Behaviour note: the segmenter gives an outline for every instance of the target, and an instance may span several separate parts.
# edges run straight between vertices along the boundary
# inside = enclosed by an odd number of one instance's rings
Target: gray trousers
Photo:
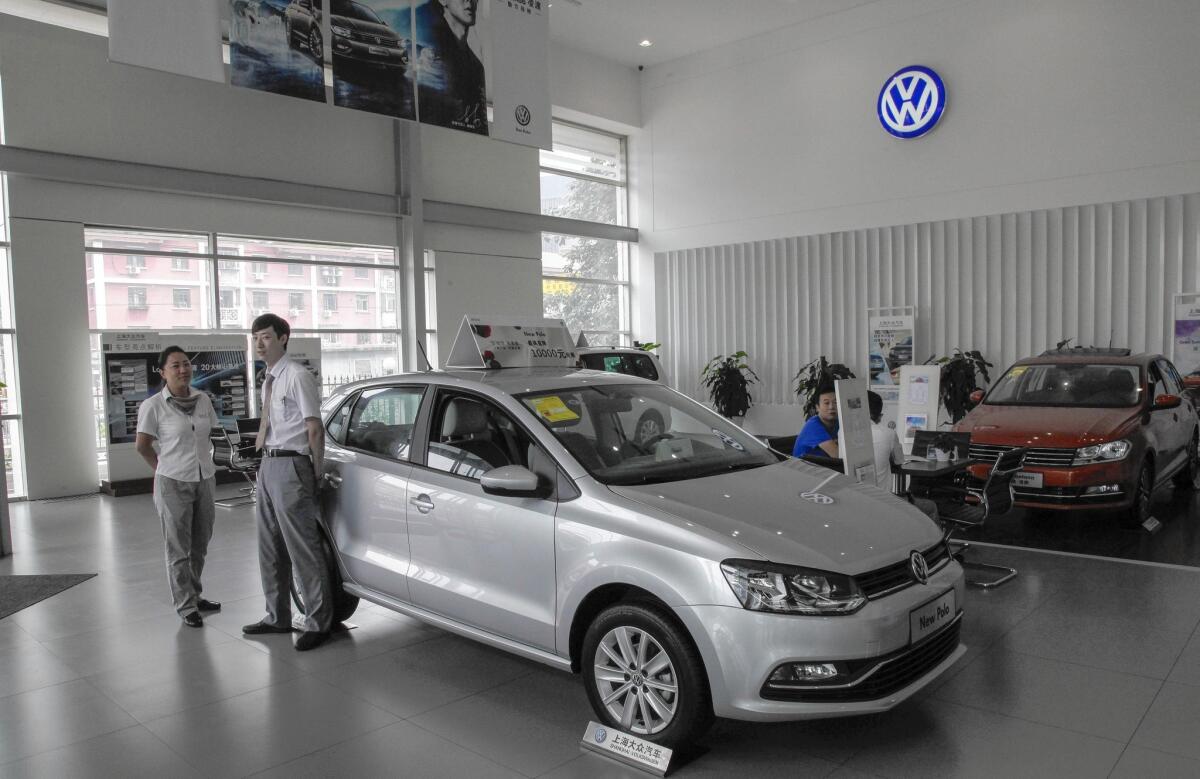
[[[291,625],[290,590],[294,578],[305,607],[305,631],[329,632],[332,624],[332,585],[319,526],[315,474],[309,457],[263,457],[257,474],[258,492],[256,505],[261,579],[266,602],[267,622],[282,627]]]
[[[166,565],[174,607],[181,616],[197,610],[197,604],[202,592],[201,578],[208,546],[213,532],[215,512],[214,501],[214,477],[194,482],[180,481],[156,474],[154,490],[154,503],[160,518],[165,542]]]

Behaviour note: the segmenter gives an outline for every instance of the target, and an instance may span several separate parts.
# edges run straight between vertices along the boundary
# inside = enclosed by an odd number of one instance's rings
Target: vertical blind
[[[762,382],[753,393],[757,403],[790,404],[795,401],[792,378],[802,365],[821,355],[851,366],[860,377],[866,375],[867,309],[910,305],[918,307],[914,359],[948,355],[956,348],[980,350],[1000,370],[1019,358],[1039,352],[1068,337],[1074,345],[1116,346],[1170,355],[1174,293],[1200,291],[1200,194],[1194,194],[914,224],[667,252],[655,256],[661,272],[658,288],[662,350],[673,382],[682,391],[700,399],[699,372],[710,357],[743,349]]]

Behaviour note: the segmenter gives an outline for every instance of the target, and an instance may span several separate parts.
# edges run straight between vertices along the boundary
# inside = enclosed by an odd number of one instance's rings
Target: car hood
[[[924,550],[941,539],[941,531],[926,515],[906,502],[872,486],[862,485],[845,476],[794,459],[776,465],[683,481],[637,486],[609,486],[615,494],[664,512],[728,538],[764,558],[775,562],[809,566],[839,573],[857,574],[902,560],[913,550]],[[815,492],[832,499],[832,503],[818,503],[801,496]]]
[[[1125,428],[1141,414],[1141,407],[1111,408],[1098,408],[984,405],[975,408],[955,427],[956,431],[971,433],[973,442],[1039,447],[1074,448],[1094,443],[1103,443],[1123,434]]]
[[[332,23],[352,29],[357,32],[389,39],[400,39],[399,34],[386,24],[379,24],[337,15],[333,15],[330,19]]]

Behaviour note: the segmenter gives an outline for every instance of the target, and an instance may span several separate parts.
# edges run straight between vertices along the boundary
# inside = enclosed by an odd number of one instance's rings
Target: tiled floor
[[[100,572],[98,577],[0,621],[0,777],[179,777],[263,775],[277,777],[589,777],[643,776],[579,752],[578,742],[591,713],[578,680],[365,604],[352,620],[358,627],[312,653],[296,654],[287,635],[245,639],[238,628],[262,615],[251,510],[220,511],[205,578],[209,595],[226,604],[200,631],[182,626],[169,607],[159,530],[147,498],[89,498],[13,505],[16,556],[0,561],[0,573]],[[707,737],[708,752],[673,774],[682,777],[904,777],[911,776],[1200,777],[1200,570],[978,546],[972,553],[1017,565],[1022,575],[995,592],[969,591],[963,632],[970,651],[949,675],[892,713],[863,718],[769,725],[721,721]]]

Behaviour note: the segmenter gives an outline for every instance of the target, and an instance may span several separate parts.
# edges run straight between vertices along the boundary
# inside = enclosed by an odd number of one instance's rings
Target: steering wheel
[[[654,445],[663,440],[673,439],[675,436],[669,433],[664,432],[649,437],[635,444],[635,446],[645,454],[650,454]]]

